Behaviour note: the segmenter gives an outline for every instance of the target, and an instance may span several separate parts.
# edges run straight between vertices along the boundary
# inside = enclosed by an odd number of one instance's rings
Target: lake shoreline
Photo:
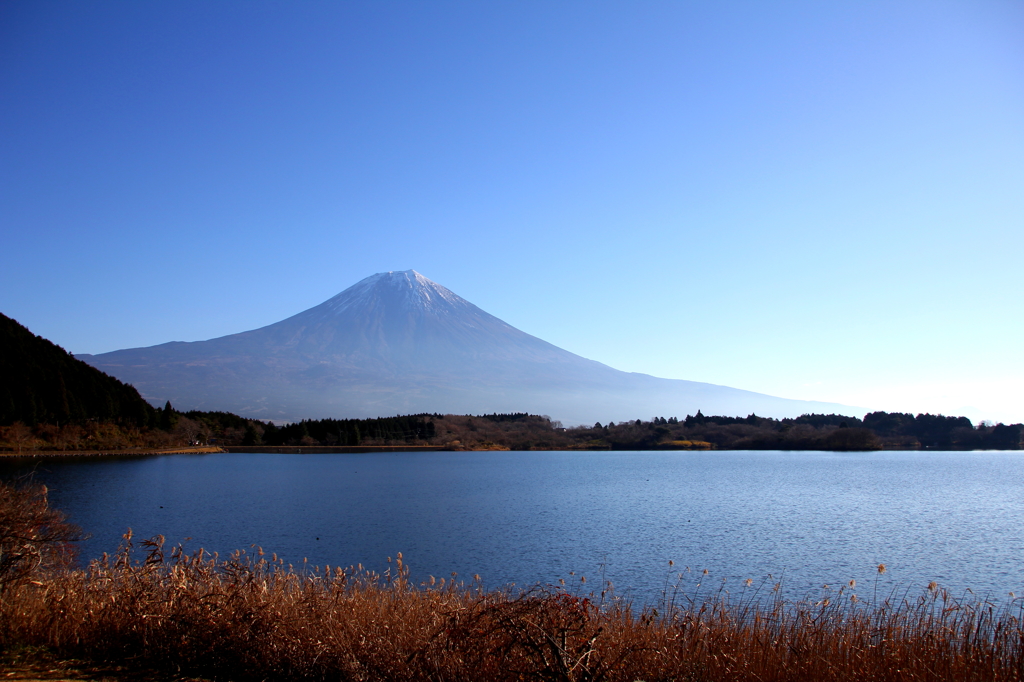
[[[165,448],[156,449],[152,448],[139,448],[84,450],[42,451],[29,450],[15,451],[0,451],[0,458],[91,457],[156,456],[178,454],[211,454],[227,452],[224,448],[213,446],[195,446],[191,447]]]
[[[795,452],[817,451],[822,452],[870,452],[891,451],[944,452],[948,451],[967,452],[993,452],[1002,450],[972,448],[938,447],[888,447],[867,449],[789,448],[761,448],[691,447],[661,444],[651,448],[640,448],[618,449],[606,446],[570,447],[546,447],[534,449],[519,449],[496,445],[469,446],[425,445],[308,446],[241,446],[237,445],[213,446],[200,446],[156,449],[148,448],[48,451],[25,450],[20,452],[12,451],[0,451],[0,458],[115,457],[143,457],[185,454],[215,454],[220,453],[253,454],[344,454],[384,452],[487,452],[491,451],[544,452],[617,452],[622,451],[655,452],[659,451],[692,452],[788,451]]]
[[[42,451],[26,450],[20,452],[10,451],[0,451],[0,458],[110,457],[142,457],[183,454],[212,454],[223,453],[246,454],[344,454],[384,452],[602,452],[628,451],[605,447],[594,446],[586,447],[547,447],[532,449],[518,449],[497,445],[485,444],[478,446],[384,445],[348,446],[204,446],[158,449],[137,448],[117,450],[113,449],[93,450]],[[661,446],[637,451],[675,451],[706,452],[710,450],[729,452],[731,448],[686,447],[677,446]]]

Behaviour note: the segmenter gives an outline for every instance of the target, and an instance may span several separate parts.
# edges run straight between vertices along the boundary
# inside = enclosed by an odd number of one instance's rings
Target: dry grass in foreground
[[[442,580],[414,587],[400,557],[386,574],[326,567],[299,573],[272,557],[239,553],[224,561],[200,551],[187,555],[179,546],[166,555],[161,537],[133,546],[129,536],[122,551],[83,570],[46,569],[24,580],[7,583],[0,593],[0,647],[9,652],[21,647],[42,647],[56,655],[139,665],[219,679],[242,680],[694,680],[1021,680],[1024,643],[1019,607],[1000,609],[984,602],[962,603],[935,587],[916,600],[887,600],[873,606],[852,600],[843,589],[817,602],[795,604],[721,595],[637,611],[616,598],[571,594],[560,588],[513,594]]]

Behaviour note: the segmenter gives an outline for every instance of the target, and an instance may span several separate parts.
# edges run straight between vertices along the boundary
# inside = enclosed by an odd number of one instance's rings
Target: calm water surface
[[[958,593],[970,587],[979,595],[1003,598],[1011,591],[1024,595],[1024,452],[889,452],[867,453],[787,452],[514,452],[457,452],[303,455],[253,454],[182,455],[142,458],[0,461],[0,475],[8,477],[31,466],[51,490],[51,501],[93,536],[84,546],[85,559],[115,550],[124,531],[131,526],[137,537],[165,534],[169,542],[226,553],[256,544],[294,564],[386,566],[385,558],[401,551],[416,577],[480,574],[488,587],[513,583],[522,586],[588,577],[588,587],[597,587],[603,571],[619,592],[654,603],[680,570],[691,569],[685,583],[689,592],[703,568],[710,572],[703,585],[737,590],[745,578],[782,577],[786,595],[795,598],[818,594],[822,585],[858,580],[858,591],[908,589],[917,594],[932,579]],[[889,569],[879,579],[875,567],[881,562]]]

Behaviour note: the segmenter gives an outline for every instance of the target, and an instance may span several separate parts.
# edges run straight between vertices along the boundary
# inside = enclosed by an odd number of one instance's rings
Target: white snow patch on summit
[[[453,309],[472,307],[469,303],[446,288],[427,278],[414,270],[406,270],[375,274],[360,281],[322,304],[326,308],[335,314],[340,314],[350,309],[364,306],[369,307],[378,302],[386,302],[399,303],[402,308],[414,311],[418,310],[429,311],[435,314],[449,314]]]

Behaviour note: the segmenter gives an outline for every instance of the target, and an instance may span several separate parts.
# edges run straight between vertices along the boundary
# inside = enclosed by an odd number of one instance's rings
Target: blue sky
[[[372,273],[413,268],[526,332],[620,369],[878,409],[955,414],[1024,422],[1024,280],[1024,5],[1018,2],[685,3],[567,2],[135,3],[5,2],[0,14],[0,310],[73,352],[94,353],[177,340],[199,340],[259,327],[313,306]]]

